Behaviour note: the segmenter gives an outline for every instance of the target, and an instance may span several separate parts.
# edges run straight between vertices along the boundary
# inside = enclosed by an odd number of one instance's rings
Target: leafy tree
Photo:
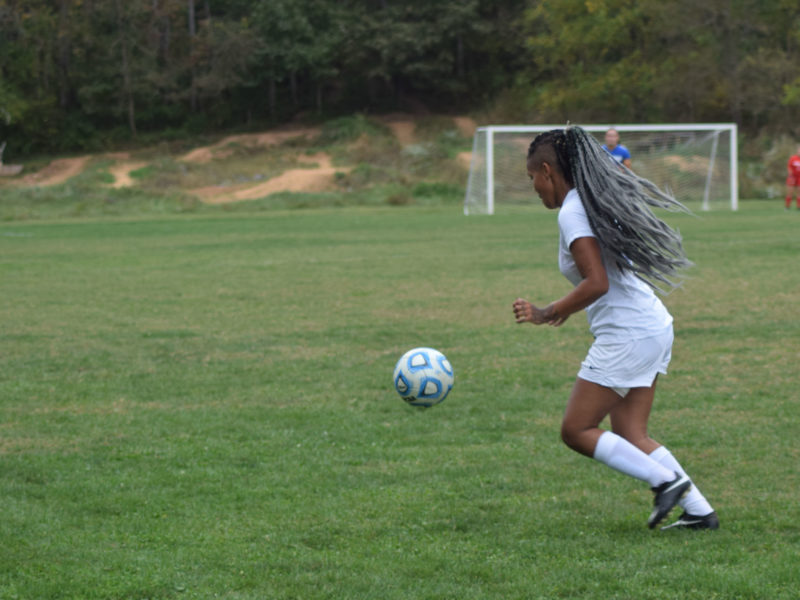
[[[49,3],[29,1],[0,0],[0,105],[3,109],[0,127],[3,139],[9,139],[9,149],[25,151],[34,146],[46,144],[57,132],[55,115],[57,111],[54,78],[53,41],[56,37],[56,21]]]
[[[319,110],[322,104],[321,91],[324,85],[337,74],[336,61],[341,35],[342,11],[333,3],[322,0],[261,0],[253,10],[253,23],[260,36],[259,60],[268,88],[268,103],[270,116],[276,118],[278,110],[277,90],[279,84],[288,82],[293,108],[299,107],[299,88],[304,77],[315,90],[315,103]]]
[[[657,52],[649,35],[646,3],[629,0],[565,0],[558,2],[544,0],[525,13],[525,24],[528,34],[526,50],[531,59],[530,80],[534,82],[530,95],[530,106],[546,120],[612,120],[612,114],[627,121],[648,120],[651,110],[650,96],[653,89],[655,73],[647,58]]]
[[[9,139],[11,149],[26,151],[89,147],[110,139],[131,138],[144,129],[221,127],[267,117],[276,123],[308,110],[338,114],[360,110],[407,109],[468,110],[495,106],[494,116],[532,121],[735,121],[749,131],[793,130],[800,101],[800,80],[794,67],[800,58],[800,4],[795,0],[673,0],[262,0],[0,0],[0,137]]]
[[[528,87],[532,118],[615,121],[732,121],[755,128],[781,120],[780,100],[789,106],[800,99],[800,93],[795,93],[792,64],[796,64],[798,40],[798,4],[789,0],[766,4],[757,0],[710,0],[700,3],[690,0],[663,2],[656,0],[543,0],[528,8],[524,19],[527,35],[527,52],[531,59],[527,74],[535,84]]]

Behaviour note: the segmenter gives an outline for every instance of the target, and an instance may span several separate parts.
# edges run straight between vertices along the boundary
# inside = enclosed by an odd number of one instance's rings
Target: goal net
[[[738,208],[737,163],[737,126],[733,124],[664,124],[660,125],[625,125],[613,126],[620,134],[620,143],[630,150],[633,171],[650,180],[691,208],[705,210],[729,206],[733,211]],[[555,125],[536,126],[489,126],[476,129],[464,207],[464,214],[494,214],[497,209],[505,206],[539,203],[525,169],[525,160],[530,142],[540,132],[563,127]],[[603,143],[608,125],[581,126]]]

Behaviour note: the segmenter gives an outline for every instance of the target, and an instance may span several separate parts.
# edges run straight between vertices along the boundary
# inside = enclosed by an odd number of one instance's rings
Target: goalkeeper
[[[654,507],[647,523],[651,529],[660,523],[677,503],[685,510],[678,520],[665,528],[715,529],[720,525],[716,513],[667,448],[649,436],[647,426],[654,399],[657,375],[667,371],[673,340],[672,317],[653,291],[654,281],[670,287],[678,270],[691,264],[684,253],[680,236],[652,213],[650,206],[683,210],[683,205],[631,171],[614,168],[597,141],[577,126],[545,132],[534,139],[528,151],[527,169],[535,190],[548,209],[559,209],[559,269],[575,287],[567,295],[541,308],[519,297],[512,305],[517,323],[561,325],[571,314],[585,309],[595,339],[579,371],[562,422],[561,437],[570,448],[630,476],[649,483],[655,495]],[[611,431],[598,428],[605,417],[610,415]]]
[[[631,159],[631,155],[627,147],[619,143],[620,139],[620,135],[616,129],[610,127],[605,134],[605,144],[601,147],[611,155],[614,160],[630,169],[632,166]]]

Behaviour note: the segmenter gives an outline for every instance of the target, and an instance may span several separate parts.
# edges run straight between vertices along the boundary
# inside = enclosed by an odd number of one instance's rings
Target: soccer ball
[[[451,365],[447,358],[439,351],[429,347],[419,347],[408,351],[399,359],[394,370],[393,379],[395,389],[406,402],[414,406],[425,407],[430,407],[444,400],[454,385],[454,373]]]

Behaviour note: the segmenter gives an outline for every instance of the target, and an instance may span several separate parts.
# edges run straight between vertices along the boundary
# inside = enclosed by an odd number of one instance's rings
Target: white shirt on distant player
[[[625,340],[646,338],[662,333],[672,322],[672,316],[650,287],[628,270],[622,270],[604,260],[609,286],[608,291],[585,309],[591,333],[598,339],[602,337],[604,342],[612,342],[616,339]],[[591,228],[584,208],[577,191],[573,188],[567,194],[559,211],[558,218],[560,236],[559,243],[559,270],[575,286],[583,279],[568,247],[577,239],[583,237],[596,237]]]

